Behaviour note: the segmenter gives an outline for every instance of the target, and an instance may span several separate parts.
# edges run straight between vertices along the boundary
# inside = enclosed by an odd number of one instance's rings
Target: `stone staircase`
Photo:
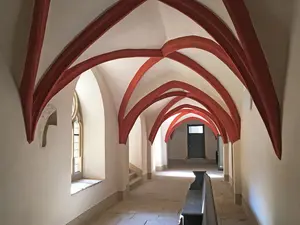
[[[138,172],[131,168],[129,168],[129,190],[133,190],[134,189],[140,185],[142,184],[143,180],[141,176],[140,176]]]

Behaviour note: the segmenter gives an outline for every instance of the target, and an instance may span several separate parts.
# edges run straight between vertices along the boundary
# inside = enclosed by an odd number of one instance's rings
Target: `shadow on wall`
[[[21,4],[19,13],[17,18],[16,27],[13,34],[14,34],[12,41],[12,50],[11,63],[10,68],[14,77],[16,84],[19,86],[23,73],[23,67],[24,67],[27,50],[30,30],[32,13],[34,5],[34,0],[31,0],[27,1],[21,1],[22,3]],[[5,20],[10,20],[6,18]],[[6,12],[10,12],[9,10]],[[15,0],[14,3],[15,5]]]
[[[283,98],[287,72],[289,58],[290,38],[294,15],[295,0],[244,0],[250,14],[254,26],[267,60],[276,92],[281,106],[283,103]]]

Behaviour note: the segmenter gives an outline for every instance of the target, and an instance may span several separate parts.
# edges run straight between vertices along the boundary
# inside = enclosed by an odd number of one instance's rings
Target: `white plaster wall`
[[[27,51],[27,45],[31,23],[31,19],[33,8],[34,0],[29,0],[25,2],[21,0],[16,0],[12,1],[0,1],[0,28],[1,32],[0,39],[0,50],[4,61],[10,69],[12,77],[13,75],[16,82],[19,83],[21,77]]]
[[[187,132],[186,125],[185,123],[176,128],[178,129],[176,129],[173,133],[173,135],[172,139],[169,139],[168,144],[167,142],[168,152],[168,159],[186,159],[187,157]]]
[[[283,142],[282,146],[283,152],[281,162],[276,156],[264,125],[255,107],[251,110],[245,107],[242,117],[242,129],[241,136],[242,152],[241,156],[242,160],[242,192],[244,197],[249,203],[261,225],[279,225],[283,224],[298,225],[300,220],[299,207],[300,198],[299,191],[300,180],[299,165],[300,152],[298,147],[299,143],[300,110],[299,103],[299,86],[300,82],[299,69],[299,61],[300,45],[299,41],[300,35],[300,2],[298,1],[295,10],[297,16],[294,22],[290,46],[288,68],[282,112],[282,137]],[[246,91],[245,98],[249,97]]]
[[[148,1],[142,4],[113,27],[85,51],[75,63],[80,62],[94,56],[116,50],[130,48],[145,48],[150,45],[153,48],[160,48],[165,41],[164,31],[157,8],[157,1]],[[117,1],[115,0],[103,0],[99,1],[95,0],[90,0],[88,4],[79,0],[67,0],[63,2],[59,1],[52,1],[51,7],[50,9],[45,38],[45,43],[43,47],[39,69],[38,77],[41,77],[42,74],[57,56],[70,41],[92,21],[99,16]],[[78,20],[78,15],[82,15],[80,20]]]
[[[228,159],[229,163],[229,175],[232,180],[233,178],[233,155],[232,148],[232,144],[230,141],[228,144],[229,153],[228,151],[229,161]],[[231,179],[230,181],[232,181]]]
[[[188,150],[187,147],[187,124],[201,124],[197,121],[190,121],[192,122],[185,123],[181,125],[174,131],[172,139],[169,140],[167,144],[168,154],[168,159],[186,159]],[[217,141],[213,133],[209,128],[205,126],[205,150],[206,158],[209,159],[215,159],[215,153],[217,149]]]
[[[83,128],[83,174],[85,178],[90,178],[103,180],[105,177],[105,118],[104,111],[103,102],[100,90],[96,79],[92,71],[88,70],[80,76],[75,89],[78,96],[79,101],[82,114]]]
[[[164,140],[167,127],[163,124],[159,129],[157,133],[153,143],[151,147],[151,151],[153,155],[152,158],[153,161],[152,164],[153,169],[157,168],[155,167],[160,167],[167,166],[167,145]]]
[[[142,150],[142,169],[143,175],[148,173],[148,163],[151,163],[151,148],[149,152],[148,151],[148,136],[147,131],[146,120],[144,114],[141,114],[140,116],[141,122],[141,126]]]
[[[257,35],[266,57],[276,91],[281,104],[284,98],[285,81],[286,79],[288,65],[289,59],[288,61],[290,41],[292,34],[292,28],[293,20],[297,11],[296,10],[296,5],[298,0],[244,0],[248,10]]]
[[[118,140],[118,126],[116,112],[110,104],[109,94],[107,90],[103,90],[104,103],[107,116],[106,121],[110,125],[106,127],[106,160],[110,162],[106,164],[107,177],[102,183],[71,196],[70,191],[71,178],[70,174],[71,162],[71,112],[72,96],[75,86],[74,82],[58,94],[51,102],[57,107],[58,113],[58,127],[49,127],[47,145],[44,149],[39,148],[39,141],[36,139],[31,145],[27,144],[25,134],[24,124],[18,92],[7,67],[0,59],[0,98],[1,106],[0,115],[1,125],[6,128],[0,130],[1,152],[0,165],[5,174],[1,174],[1,203],[5,202],[5,207],[1,209],[1,220],[0,224],[11,225],[27,225],[40,224],[47,225],[60,224],[65,224],[110,195],[117,191],[116,183],[118,179],[116,171],[118,170],[116,161],[116,157],[119,149]]]
[[[161,126],[162,143],[163,150],[162,153],[162,159],[163,165],[167,166],[168,164],[168,156],[167,143],[165,141],[165,136],[169,126],[169,121],[170,121],[172,120],[168,120],[164,122]]]
[[[206,158],[211,159],[216,159],[217,144],[217,140],[214,134],[210,128],[206,126],[204,126],[205,128],[205,150]]]
[[[154,141],[152,144],[149,140],[148,142],[148,152],[150,149],[151,155],[150,154],[151,158],[151,173],[155,172],[156,163],[155,156],[156,154],[154,149],[156,149],[152,146],[154,145]]]
[[[219,159],[218,162],[219,160],[219,165],[222,169],[224,165],[223,166],[224,159],[223,161],[224,157],[224,144],[221,136],[218,136],[217,142],[218,142]]]
[[[242,172],[241,170],[242,178],[242,193],[244,197],[250,205],[261,224],[266,225],[285,224],[286,218],[283,218],[284,213],[282,211],[286,202],[285,186],[284,167],[281,160],[280,162],[276,156],[264,125],[255,107],[250,111],[243,113],[241,139],[242,151],[241,158]]]
[[[129,142],[129,162],[140,169],[144,168],[143,167],[142,160],[142,126],[140,117],[138,117],[136,121],[129,134],[128,140]]]
[[[164,141],[161,128],[158,131],[151,148],[152,149],[153,159],[153,167],[160,167],[164,165],[163,155],[164,145],[163,143]]]
[[[113,101],[112,92],[109,88],[104,77],[105,75],[100,72],[96,66],[92,70],[97,80],[100,87],[105,113],[105,142],[106,146],[105,151],[106,157],[105,159],[107,163],[105,169],[107,172],[109,169],[113,176],[109,177],[108,172],[106,175],[106,180],[114,180],[114,181],[118,188],[118,191],[124,191],[128,182],[128,164],[129,160],[128,143],[126,145],[122,144],[119,144],[119,136],[118,138],[119,129],[116,106],[112,103]],[[108,154],[111,157],[112,154],[114,158],[108,158]],[[126,168],[126,170],[123,169]]]
[[[77,35],[92,21],[98,16],[102,14],[105,10],[116,2],[116,0],[104,0],[100,1],[94,0],[89,1],[89,4],[85,4],[79,0],[73,0],[59,1],[51,1],[51,5],[49,11],[47,24],[44,41],[40,62],[38,79],[42,74],[51,64],[51,63],[70,41]],[[76,19],[80,14],[81,20]]]

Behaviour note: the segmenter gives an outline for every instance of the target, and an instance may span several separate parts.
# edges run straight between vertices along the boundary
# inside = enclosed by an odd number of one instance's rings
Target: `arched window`
[[[105,143],[105,122],[103,102],[99,84],[96,78],[91,70],[88,70],[80,76],[75,87],[72,108],[72,164],[71,168],[72,174],[71,190],[71,195],[76,193],[100,182],[105,179],[105,150],[106,152]]]
[[[83,138],[83,133],[82,118],[80,110],[80,105],[78,97],[75,91],[73,96],[72,111],[72,181],[78,180],[83,178],[83,146],[82,148],[83,144],[82,142]]]

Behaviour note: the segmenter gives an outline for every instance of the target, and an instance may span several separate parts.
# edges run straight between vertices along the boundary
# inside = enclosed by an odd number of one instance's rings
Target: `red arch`
[[[36,90],[34,94],[33,117],[33,122],[34,124],[30,134],[30,139],[33,140],[36,125],[41,114],[44,108],[51,99],[54,96],[75,78],[88,69],[102,63],[117,59],[125,58],[138,57],[147,57],[162,56],[160,50],[156,50],[146,49],[142,50],[128,49],[126,50],[119,50],[111,52],[94,57],[90,59],[88,64],[84,63],[81,63],[69,69],[62,74],[55,83],[58,82],[55,86],[48,86],[46,77],[42,79]]]
[[[231,58],[241,74],[265,123],[273,144],[277,156],[281,159],[281,137],[280,108],[272,82],[266,61],[258,42],[247,10],[243,3],[238,3],[232,0],[224,0],[226,6],[238,32],[243,48],[228,27],[213,13],[206,7],[194,0],[159,0],[162,2],[178,10],[193,20],[207,31],[222,47]],[[68,45],[52,64],[45,74],[46,82],[46,86],[53,87],[57,79],[87,48],[104,34],[108,30],[146,0],[129,0],[127,1],[118,1],[117,3],[89,25],[72,41]],[[32,142],[34,125],[31,124],[37,122],[32,118],[34,112],[38,119],[41,108],[33,108],[32,104],[37,100],[34,98],[32,103],[32,94],[34,87],[36,71],[34,71],[40,57],[41,47],[40,45],[33,58],[36,63],[28,63],[28,57],[25,65],[27,73],[22,78],[20,90],[28,90],[21,97],[23,103],[29,103],[23,105],[28,142]],[[35,29],[31,29],[30,40],[42,40],[44,33],[43,28],[37,33]],[[36,105],[42,106],[43,102],[47,96],[50,90],[46,90],[41,103]],[[41,4],[41,12],[45,12],[46,4]],[[30,83],[22,82],[29,79]],[[32,69],[34,73],[28,73]],[[36,15],[33,20],[39,17]],[[33,114],[28,118],[29,113]]]
[[[202,67],[195,62],[184,55],[177,52],[178,50],[188,48],[195,48],[204,50],[209,52],[214,55],[218,58],[232,70],[241,81],[244,85],[244,80],[234,64],[223,49],[215,42],[209,39],[203,37],[191,36],[185,36],[168,41],[161,49],[163,56],[174,60],[183,64],[187,66],[203,77],[215,87],[215,88],[221,86],[223,87],[221,83],[207,71]],[[131,81],[124,95],[121,103],[118,117],[119,121],[124,117],[127,104],[135,88],[146,72],[162,59],[164,57],[153,57],[146,61],[140,68],[137,72],[134,77]],[[217,90],[219,93],[224,91],[219,91],[217,88]],[[231,98],[229,94],[227,94]],[[238,121],[241,119],[237,119]],[[235,114],[235,112],[232,113]]]
[[[221,46],[214,41],[204,37],[195,36],[191,35],[192,36],[187,36],[181,37],[171,40],[168,41],[163,47],[163,55],[168,55],[173,52],[183,49],[190,48],[194,48],[201,49],[205,51],[209,52],[214,55],[218,58],[231,69],[234,74],[239,78],[241,82],[245,85],[245,83],[242,76],[234,63]]]
[[[180,115],[179,119],[180,118],[189,114],[194,114],[200,116],[207,121],[208,125],[212,131],[216,134],[221,134],[220,131],[213,120],[208,116],[205,112],[192,109],[182,109],[170,115],[169,116],[168,118],[173,115],[180,113],[178,116]],[[171,127],[171,124],[170,125]]]
[[[169,140],[171,135],[177,127],[178,127],[182,124],[192,120],[198,120],[205,124],[206,125],[211,128],[210,125],[210,124],[198,117],[189,117],[185,119],[180,121],[171,127],[171,125],[169,128],[165,136],[165,142],[169,142],[167,141]],[[217,133],[213,130],[212,130],[216,138],[217,138],[218,134],[219,133]]]
[[[228,130],[228,132],[230,139],[235,141],[239,139],[239,134],[240,136],[239,130],[237,130],[232,119],[222,107],[218,103],[205,93],[191,85],[180,81],[171,81],[162,85],[147,95],[138,102],[130,111],[119,125],[120,125],[119,131],[120,143],[126,143],[127,138],[130,131],[135,121],[140,114],[144,110],[155,102],[161,100],[161,95],[164,94],[164,98],[174,96],[173,93],[165,93],[165,92],[174,88],[180,88],[191,93],[177,91],[175,96],[179,96],[179,92],[184,94],[181,96],[187,96],[191,98],[196,100],[202,104],[211,112],[218,116],[224,125]]]
[[[32,22],[30,30],[30,35],[28,41],[27,53],[21,82],[19,90],[24,118],[26,132],[28,141],[31,142],[32,140],[29,134],[32,132],[32,125],[33,121],[32,119],[33,101],[34,87],[39,64],[40,57],[43,44],[46,27],[50,5],[50,0],[35,0],[32,18]]]
[[[205,110],[196,106],[188,104],[183,104],[176,107],[169,111],[169,109],[177,102],[171,101],[160,113],[156,119],[156,120],[153,125],[149,136],[149,141],[152,143],[154,139],[159,128],[163,122],[183,109],[192,109],[192,110],[200,112],[206,115],[205,119],[206,118],[208,117],[217,127],[222,137],[224,143],[228,143],[227,135],[226,131],[222,124],[216,116]],[[176,98],[172,99],[176,101]]]
[[[109,61],[122,58],[139,57],[151,57],[141,67],[131,81],[124,95],[121,103],[118,117],[119,121],[124,117],[125,111],[131,95],[132,95],[133,91],[145,73],[153,66],[165,57],[169,58],[186,66],[200,75],[210,83],[218,92],[228,106],[238,129],[240,129],[240,117],[236,105],[228,92],[216,78],[200,65],[188,57],[175,51],[185,48],[197,48],[205,50],[213,54],[225,63],[237,76],[243,82],[240,74],[230,59],[219,45],[213,41],[206,38],[191,36],[187,36],[168,41],[160,50],[141,50],[119,50],[97,56],[80,63],[64,72],[59,78],[55,86],[51,87],[47,86],[49,82],[46,78],[42,80],[35,93],[35,119],[39,115],[49,100],[75,78],[85,71],[99,64]]]
[[[218,128],[222,137],[224,143],[228,143],[228,136],[229,136],[226,130],[226,129],[223,124],[216,115],[213,114],[207,111],[204,111],[204,112],[208,113],[209,116],[214,122]],[[187,105],[183,104],[185,105],[181,105],[169,111],[168,113],[173,113],[177,110],[184,108],[185,106],[189,106],[187,103]],[[203,111],[203,110],[203,109],[193,105],[189,105],[191,106],[189,108],[199,111]],[[233,143],[236,140],[232,140]],[[168,116],[168,115],[169,114],[165,115]]]
[[[152,127],[148,138],[151,143],[152,143],[157,133],[159,128],[163,122],[164,121],[163,119],[166,113],[178,102],[183,99],[184,99],[184,96],[180,96],[173,98],[161,111],[158,115]]]
[[[83,62],[67,70],[59,80],[58,83],[47,95],[41,106],[38,105],[41,103],[39,96],[43,96],[36,94],[35,109],[40,108],[40,110],[36,110],[34,115],[35,127],[37,123],[39,116],[49,100],[70,82],[83,72],[92,67],[101,63],[116,59],[130,57],[139,57],[152,56],[154,55],[159,56],[163,50],[145,50],[141,51],[135,50],[120,50],[101,55],[90,59],[87,63]],[[228,92],[216,78],[202,67],[194,61],[187,57],[179,53],[175,52],[169,55],[168,57],[187,66],[199,74],[201,74],[210,83],[211,83],[223,98],[233,116],[236,127],[240,130],[240,117],[238,111],[234,102]],[[136,75],[132,80],[124,96],[120,107],[120,111],[124,113],[128,100],[126,101],[131,95],[133,91],[132,88],[135,88],[142,75],[152,66],[163,58],[161,57],[152,57],[143,65]],[[119,113],[119,123],[121,118],[122,113]],[[195,42],[198,38],[191,37]],[[178,40],[186,40],[188,39],[182,38]],[[43,92],[47,89],[46,88],[42,88]],[[172,42],[172,46],[175,46],[173,40]],[[164,46],[169,48],[167,44]]]
[[[216,78],[204,68],[200,65],[188,57],[182,54],[177,52],[173,52],[166,56],[169,58],[186,66],[201,76],[217,91],[228,107],[236,125],[237,129],[240,129],[240,117],[236,106],[232,98],[228,92],[220,82],[217,78]],[[120,107],[118,117],[119,122],[124,118],[125,112],[130,98],[139,81],[142,79],[143,75],[163,58],[155,58],[153,59],[151,58],[145,62],[137,72],[132,80],[129,85],[123,97]]]
[[[245,52],[246,57],[250,65],[251,71],[254,78],[257,90],[265,90],[258,94],[258,100],[255,95],[255,101],[257,108],[260,113],[265,124],[272,141],[276,155],[280,160],[282,155],[281,123],[280,107],[273,84],[267,61],[262,50],[246,6],[244,1],[222,0],[232,20],[240,40],[242,46]],[[251,95],[254,97],[253,93],[250,91]]]

